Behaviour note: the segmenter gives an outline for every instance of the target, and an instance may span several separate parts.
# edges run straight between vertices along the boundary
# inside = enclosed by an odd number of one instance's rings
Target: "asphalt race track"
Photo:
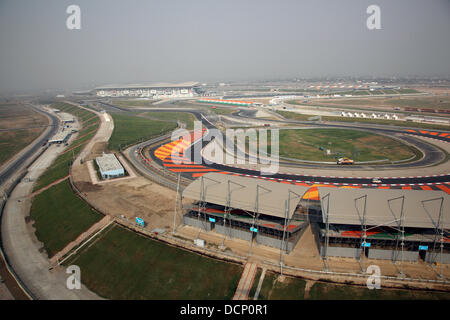
[[[170,156],[163,161],[154,156],[154,151],[159,147],[169,142],[162,141],[150,149],[148,157],[162,166],[170,166],[169,170],[181,173],[185,178],[192,179],[197,177],[204,173],[211,171],[249,176],[294,183],[325,184],[370,187],[398,187],[403,188],[450,191],[450,177],[448,173],[430,176],[400,177],[385,177],[380,184],[373,184],[372,177],[367,178],[303,175],[280,173],[262,176],[260,171],[215,163],[209,164],[204,161],[200,163],[194,163],[194,152],[198,152],[210,142],[212,132],[208,130],[202,139],[197,140],[188,148],[186,154],[190,154],[193,167],[189,168],[189,164],[177,167],[170,163]],[[366,166],[353,165],[352,169],[372,170],[378,168],[389,168],[394,169],[421,167],[438,163],[445,160],[445,155],[436,147],[413,136],[431,137],[438,140],[450,142],[450,134],[438,135],[425,130],[400,129],[373,127],[367,127],[363,125],[333,124],[314,124],[314,127],[331,127],[355,129],[361,129],[387,135],[394,135],[422,150],[425,155],[422,159],[413,162],[393,165],[392,164],[372,166]],[[166,111],[189,112],[202,122],[203,126],[209,129],[216,128],[213,124],[205,120],[201,111],[172,108],[166,110],[161,103],[161,109],[146,109],[147,112],[161,112]],[[348,168],[331,165],[280,162],[280,171],[283,165],[295,166],[307,168],[331,168],[336,169],[336,175],[340,175],[338,170],[347,170]],[[255,112],[248,112],[244,114],[237,112],[232,116],[250,117]],[[311,123],[298,121],[285,121],[294,124],[306,124],[311,125]],[[272,120],[272,122],[284,122]],[[345,176],[345,171],[341,173]],[[197,155],[198,159],[202,158]]]

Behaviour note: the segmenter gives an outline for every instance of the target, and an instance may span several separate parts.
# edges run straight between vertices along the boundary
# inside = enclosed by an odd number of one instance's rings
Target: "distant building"
[[[125,175],[125,172],[123,167],[119,161],[114,154],[104,154],[100,157],[97,157],[96,160],[95,160],[99,168],[102,179],[107,179],[120,177]]]
[[[48,144],[50,145],[53,144],[60,144],[65,143],[67,142],[71,135],[71,133],[69,132],[59,131],[61,132],[56,133],[52,138],[48,140]]]
[[[70,114],[66,113],[59,113],[59,115],[61,119],[64,124],[67,123],[71,123],[75,122],[75,121],[74,117]]]
[[[147,98],[155,99],[170,98],[187,98],[195,96],[196,92],[200,87],[197,82],[184,82],[186,83],[172,84],[167,83],[145,84],[117,85],[110,85],[98,87],[93,90],[96,96],[103,97],[124,97]]]

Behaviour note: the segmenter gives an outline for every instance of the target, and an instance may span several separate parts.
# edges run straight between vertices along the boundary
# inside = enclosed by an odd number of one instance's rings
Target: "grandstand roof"
[[[164,83],[142,84],[132,84],[122,85],[116,84],[110,85],[106,85],[94,88],[94,90],[111,89],[126,89],[153,88],[180,88],[193,87],[199,84],[198,82],[194,82],[190,81],[192,82],[186,82],[174,84],[168,83]]]
[[[363,220],[364,206],[364,202],[366,205],[366,225],[376,226],[381,225],[396,227],[400,227],[400,218],[403,198],[403,226],[417,228],[437,228],[441,201],[441,197],[443,199],[441,227],[450,228],[450,203],[449,196],[442,191],[379,189],[334,188],[330,187],[318,187],[319,194],[323,213],[322,216],[324,224],[326,220],[326,212],[329,212],[328,223],[335,224],[361,225]],[[362,197],[367,196],[366,203]],[[329,193],[329,200],[327,196]]]
[[[290,203],[289,207],[288,218],[291,218],[302,196],[308,189],[308,187],[293,185],[289,185],[268,180],[239,176],[223,174],[211,172],[204,175],[193,182],[185,188],[182,195],[185,197],[196,200],[201,200],[202,180],[203,177],[204,198],[206,202],[220,205],[227,206],[228,185],[231,192],[230,207],[234,208],[282,218],[286,217],[285,206],[285,201],[289,201],[289,190],[297,194],[290,193]],[[255,208],[257,189],[259,197],[258,205],[258,209]]]

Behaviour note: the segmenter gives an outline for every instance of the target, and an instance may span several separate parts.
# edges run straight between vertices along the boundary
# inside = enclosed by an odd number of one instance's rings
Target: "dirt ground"
[[[431,93],[433,94],[440,95],[444,95],[450,93],[450,88],[448,87],[436,87],[420,86],[416,86],[418,87],[414,87],[411,89],[415,89],[421,92]]]
[[[0,104],[0,165],[6,164],[9,161],[23,149],[32,142],[44,132],[45,128],[48,124],[48,120],[46,116],[35,111],[29,107],[18,104]]]
[[[103,154],[103,152],[107,152],[107,147],[108,143],[106,142],[96,142],[91,150],[91,152],[89,155],[85,160],[91,160]]]
[[[92,204],[102,209],[102,211],[117,217],[125,216],[128,221],[134,221],[136,217],[143,218],[149,228],[172,228],[175,203],[176,192],[158,185],[142,177],[138,177],[124,180],[112,181],[106,184],[98,185],[93,185],[90,180],[87,170],[87,165],[85,162],[83,165],[73,169],[73,173],[74,181],[81,192],[83,192]],[[180,218],[177,222],[180,223]]]
[[[27,128],[39,126],[43,126],[48,124],[48,120],[45,115],[39,113],[33,110],[29,107],[24,106],[19,104],[0,104],[0,129],[10,129]]]

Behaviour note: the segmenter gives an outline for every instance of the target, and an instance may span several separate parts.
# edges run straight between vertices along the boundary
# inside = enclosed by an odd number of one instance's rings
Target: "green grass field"
[[[381,284],[381,289],[377,290],[375,289],[371,290],[365,287],[344,285],[316,282],[310,289],[309,298],[319,300],[329,299],[350,300],[427,300],[446,300],[450,299],[450,293],[432,292],[411,290],[393,289],[384,289]]]
[[[320,300],[327,300],[329,299],[338,300],[424,300],[437,299],[446,300],[450,299],[450,293],[433,292],[409,290],[397,289],[384,289],[382,284],[380,290],[371,290],[365,287],[359,286],[321,282],[316,282],[311,286],[307,298],[305,294],[306,281],[302,279],[290,277],[285,277],[282,283],[278,279],[278,274],[271,272],[267,272],[259,295],[257,300],[301,300],[305,299]]]
[[[82,269],[82,282],[89,288],[101,296],[110,299],[180,299],[199,300],[212,299],[229,300],[233,296],[242,272],[242,266],[224,262],[206,257],[150,239],[116,225],[104,231],[95,241],[92,245],[83,249],[72,259],[66,264],[76,264]]]
[[[7,161],[12,157],[23,149],[41,135],[45,128],[33,128],[35,129],[18,130],[12,131],[8,131],[0,132],[0,166]]]
[[[57,157],[51,165],[38,179],[33,188],[33,191],[38,190],[61,178],[62,178],[69,174],[69,167],[74,158],[76,158],[83,148],[95,134],[99,126],[100,122],[97,116],[91,112],[84,110],[68,104],[55,103],[51,106],[72,114],[77,114],[84,117],[85,122],[82,124],[83,128],[79,131],[76,139],[71,138],[69,148]],[[82,113],[79,112],[80,109]]]
[[[58,109],[63,112],[69,113],[73,115],[78,118],[80,122],[82,122],[91,118],[92,118],[94,114],[90,111],[86,110],[70,104],[62,102],[52,103],[51,107],[54,108]]]
[[[39,177],[34,186],[33,191],[38,190],[46,186],[55,181],[68,175],[69,173],[69,167],[72,162],[72,158],[80,152],[84,145],[81,145],[71,151],[68,151],[64,153],[59,155],[48,169]]]
[[[196,120],[195,116],[189,113],[183,112],[145,112],[142,116],[150,117],[153,119],[164,121],[175,122],[175,124],[177,120],[182,122],[186,124],[188,130],[192,130],[194,126],[194,121]]]
[[[279,134],[280,140],[280,156],[285,157],[305,160],[320,161],[334,161],[336,157],[346,156],[358,161],[366,161],[388,159],[392,161],[397,160],[407,159],[415,155],[412,148],[388,137],[383,136],[357,130],[337,129],[290,129],[288,130],[280,130]],[[328,149],[331,151],[331,155],[326,155],[325,150]]]
[[[236,108],[223,108],[217,107],[214,109],[211,108],[210,110],[219,115],[229,115],[233,113],[238,111],[240,109]]]
[[[326,107],[339,107],[339,108],[351,106],[366,106],[381,107],[386,110],[398,107],[413,107],[418,108],[441,109],[450,109],[450,97],[445,95],[440,95],[436,96],[427,96],[405,97],[362,97],[359,99],[355,98],[347,99],[343,98],[339,99],[327,100],[319,99],[314,101],[314,105],[318,105]],[[307,105],[312,103],[305,103],[299,100],[291,100],[286,102],[288,103],[296,105]],[[384,90],[384,92],[390,94],[395,93],[393,90]],[[408,113],[415,113],[413,112],[405,112]]]
[[[365,123],[387,125],[401,127],[413,128],[426,129],[449,130],[450,126],[432,124],[424,123],[420,123],[404,121],[400,121],[379,119],[350,118],[346,117],[332,116],[322,116],[322,121],[346,122],[357,123]],[[287,119],[295,120],[300,121],[306,121],[312,115],[306,115],[288,111],[276,111],[281,115]]]
[[[48,120],[44,115],[40,114],[28,107],[18,104],[0,104],[0,129],[7,129],[10,131],[0,131],[0,166],[36,139],[46,128],[42,126],[48,125]]]
[[[175,129],[177,125],[176,123],[143,118],[135,115],[128,115],[116,113],[112,113],[114,124],[114,129],[111,137],[109,141],[108,149],[113,150],[118,150],[119,146],[124,147],[138,142],[143,139],[149,139],[156,136],[161,135]]]
[[[101,219],[102,215],[94,211],[82,200],[73,193],[67,180],[66,180],[44,191],[33,198],[30,214],[31,219],[34,220],[34,226],[36,229],[36,237],[43,243],[49,258],[62,249],[69,243],[75,239],[92,225]]]
[[[304,300],[305,286],[306,282],[301,279],[286,277],[283,282],[278,281],[278,274],[271,272],[267,272],[259,295],[258,300]]]
[[[146,100],[126,99],[115,99],[111,102],[115,105],[119,106],[123,108],[142,107],[150,107],[156,102],[160,100]]]

